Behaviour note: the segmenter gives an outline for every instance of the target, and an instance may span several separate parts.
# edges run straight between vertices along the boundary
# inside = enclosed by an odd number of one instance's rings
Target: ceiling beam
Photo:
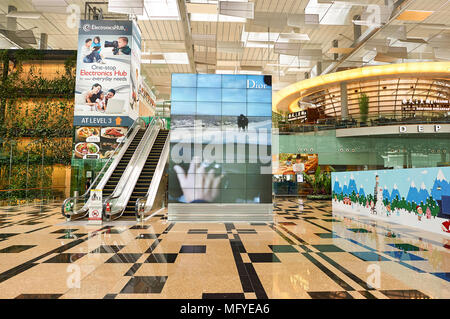
[[[181,20],[183,26],[184,36],[185,47],[188,55],[190,67],[192,73],[196,73],[196,66],[194,60],[194,48],[190,26],[188,16],[185,0],[177,0],[178,7]]]

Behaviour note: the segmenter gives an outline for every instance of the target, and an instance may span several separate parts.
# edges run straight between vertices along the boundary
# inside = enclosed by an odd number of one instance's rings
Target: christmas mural
[[[332,172],[333,211],[341,211],[355,213],[422,229],[428,231],[450,235],[450,167],[436,167],[432,168],[424,168],[393,170],[338,172]]]

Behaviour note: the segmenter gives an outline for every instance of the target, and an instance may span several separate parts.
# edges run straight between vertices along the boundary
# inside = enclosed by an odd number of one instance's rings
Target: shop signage
[[[399,128],[399,132],[402,133],[411,133],[411,126],[400,126]],[[425,132],[425,125],[418,125],[414,127],[416,128],[416,130],[415,132],[421,133]],[[434,132],[438,133],[441,131],[442,127],[441,125],[433,125],[433,128]],[[409,131],[407,130],[410,129]]]
[[[247,79],[247,88],[250,89],[264,89],[269,88],[266,83],[253,79]]]
[[[367,127],[363,127],[340,129],[336,130],[336,137],[340,138],[341,137],[365,136],[388,135],[395,135],[402,134],[400,135],[415,134],[450,134],[450,124],[440,123],[442,124],[423,124],[393,125],[373,126]]]
[[[450,101],[445,99],[441,100],[419,99],[402,99],[402,110],[407,112],[410,111],[450,111]]]
[[[306,116],[307,112],[305,111],[300,111],[296,112],[290,113],[288,115],[288,121],[300,120],[301,119],[306,119]]]

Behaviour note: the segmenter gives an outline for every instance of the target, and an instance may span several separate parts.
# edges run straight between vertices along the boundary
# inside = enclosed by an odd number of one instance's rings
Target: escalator
[[[145,129],[140,129],[136,134],[136,135],[119,162],[105,185],[103,189],[103,196],[110,196],[115,189],[127,166],[129,162],[136,150],[145,132]]]
[[[135,217],[136,209],[136,202],[138,199],[146,196],[148,192],[156,168],[160,160],[161,154],[164,147],[165,146],[169,131],[161,129],[158,133],[150,152],[142,169],[138,179],[134,187],[133,191],[123,212],[123,216],[131,216]]]
[[[61,210],[63,216],[68,221],[86,218],[88,217],[89,209],[91,202],[91,190],[96,189],[102,189],[105,197],[114,192],[121,178],[131,170],[128,167],[141,142],[145,135],[147,125],[141,118],[137,118],[128,130],[127,134],[123,137],[114,150],[114,156],[110,156],[108,160],[103,166],[102,170],[96,176],[90,186],[83,195],[77,195],[67,198],[63,203]],[[150,124],[154,124],[153,120]]]

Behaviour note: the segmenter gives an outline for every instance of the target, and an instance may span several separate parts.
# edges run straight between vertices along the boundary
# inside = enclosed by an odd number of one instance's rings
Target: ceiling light
[[[310,25],[319,24],[319,15],[317,14],[289,14],[288,17],[287,21],[287,25],[291,27],[302,27],[306,25]]]
[[[163,53],[165,59],[168,65],[169,64],[189,64],[189,59],[187,53],[183,52],[184,53],[174,52],[172,53]]]
[[[282,33],[279,35],[280,39],[296,40],[301,41],[310,41],[308,34],[303,34],[297,33],[291,32],[293,33]]]
[[[221,15],[215,14],[191,13],[193,14],[190,14],[190,19],[191,21],[204,22],[231,22],[242,23],[246,23],[246,19],[244,18],[228,16]]]
[[[67,14],[67,9],[69,8],[66,2],[65,1],[57,0],[32,0],[32,4],[34,8],[38,11],[48,13],[60,13]]]
[[[245,70],[241,70],[240,69],[239,74],[254,75],[261,75],[262,73],[262,71],[255,71]]]
[[[245,30],[243,30],[242,34],[242,38],[241,36],[243,42],[252,41],[250,42],[266,41],[273,42],[277,41],[280,35],[280,33],[276,33],[272,32],[271,33],[267,32],[245,32]]]
[[[177,0],[163,0],[165,1],[157,0],[144,0],[144,5],[145,9],[142,15],[138,15],[138,20],[180,20],[180,16],[178,7]],[[124,1],[128,3],[128,0]]]
[[[336,2],[336,1],[331,4],[322,4],[315,0],[310,0],[304,10],[305,14],[318,14],[319,18],[320,24],[329,25],[345,25],[347,18],[347,16],[352,8],[352,4],[343,2]]]
[[[231,70],[216,70],[215,73],[218,74],[234,74],[235,72]]]
[[[246,2],[226,1],[219,1],[218,10],[219,10],[219,14],[236,17],[252,19],[254,18],[254,3],[252,2]]]
[[[262,42],[246,42],[244,46],[250,48],[266,48],[273,49],[274,45],[273,44],[269,44]]]
[[[151,62],[149,63],[154,64],[167,64],[166,60],[164,59],[153,59],[149,61]]]
[[[109,0],[108,3],[108,12],[111,12],[125,14],[130,14],[143,15],[144,11],[144,0]]]
[[[37,12],[24,12],[14,11],[9,13],[5,16],[8,18],[14,18],[31,19],[38,19],[41,17],[41,13]]]

